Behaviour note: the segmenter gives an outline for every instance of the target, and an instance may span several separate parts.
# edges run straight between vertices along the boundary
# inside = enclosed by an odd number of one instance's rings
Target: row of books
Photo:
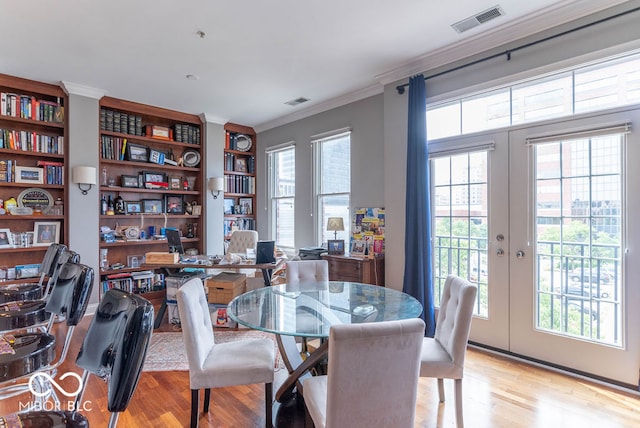
[[[242,172],[255,173],[255,156],[249,156],[251,157],[243,156],[237,156],[232,153],[225,153],[224,166],[225,171],[237,171]],[[237,158],[242,160],[243,158],[244,162],[239,165],[235,162]]]
[[[135,115],[112,110],[103,108],[101,108],[99,117],[100,129],[107,131],[129,134],[139,136],[143,136],[144,134],[142,122],[142,117]]]
[[[0,148],[54,154],[64,154],[64,137],[60,136],[44,135],[29,131],[21,131],[5,129],[0,129]]]
[[[0,115],[40,121],[62,123],[64,120],[64,109],[59,100],[55,102],[37,99],[33,96],[1,92],[0,95]]]
[[[233,231],[238,230],[255,230],[255,219],[245,218],[240,219],[225,219],[223,222],[224,236],[230,236]]]
[[[155,276],[153,271],[142,271],[138,272],[133,272],[112,274],[104,276],[101,284],[103,293],[113,288],[119,289],[133,293],[144,293],[154,291],[158,291],[164,289],[164,281],[162,280],[155,283]]]
[[[37,168],[31,167],[25,168],[21,174],[26,174],[33,178],[40,176],[42,177],[42,183],[47,184],[64,185],[64,164],[60,162],[45,161],[41,160],[37,162]],[[20,174],[16,174],[17,161],[10,159],[0,159],[0,182],[16,182],[16,176]],[[40,180],[34,180],[34,183],[40,183]]]
[[[180,142],[192,144],[200,144],[201,138],[201,132],[200,127],[188,124],[176,124],[174,127],[174,137],[176,142]]]
[[[101,155],[102,159],[115,160],[124,160],[125,156],[127,140],[126,138],[114,137],[102,135],[101,138]]]
[[[137,115],[130,114],[109,109],[101,108],[99,118],[100,129],[106,131],[114,132],[139,136],[145,136],[147,126],[143,126],[142,117]],[[173,126],[173,135],[171,139],[177,142],[193,144],[200,144],[201,138],[201,132],[200,127],[189,124],[177,124]],[[146,136],[151,137],[151,134]]]
[[[224,192],[227,193],[250,194],[255,194],[255,177],[247,176],[225,175],[225,187]]]

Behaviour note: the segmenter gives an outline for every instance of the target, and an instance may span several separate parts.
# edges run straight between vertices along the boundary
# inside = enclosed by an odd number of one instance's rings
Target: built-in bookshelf
[[[225,133],[224,168],[225,191],[224,196],[224,238],[228,240],[233,230],[256,230],[256,224],[256,134],[253,128],[230,123],[224,125]]]
[[[55,241],[62,243],[68,242],[68,216],[65,208],[68,202],[64,190],[66,175],[66,123],[64,111],[68,99],[61,87],[26,79],[0,74],[0,281],[0,285],[10,284],[14,282],[24,282],[21,273],[31,271],[23,267],[40,264],[48,245]]]
[[[100,131],[99,142],[100,162],[99,173],[101,200],[99,210],[100,226],[101,294],[109,288],[116,287],[135,292],[151,292],[163,289],[161,272],[154,272],[152,279],[143,266],[145,253],[169,251],[164,232],[168,227],[180,231],[183,247],[187,253],[201,254],[205,247],[205,219],[203,207],[206,184],[204,180],[205,143],[202,139],[202,124],[198,116],[108,97],[104,97],[100,102]]]

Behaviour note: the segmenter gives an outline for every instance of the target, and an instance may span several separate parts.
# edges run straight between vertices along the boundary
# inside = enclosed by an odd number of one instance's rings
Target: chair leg
[[[210,399],[211,390],[210,388],[206,388],[205,391],[203,409],[203,413],[208,413],[209,409]]]
[[[273,398],[273,383],[266,383],[265,386],[265,428],[272,428],[273,426],[272,416]]]
[[[199,394],[199,390],[197,389],[192,389],[191,406],[191,415],[190,426],[191,428],[195,428],[197,427],[198,417],[198,408]]]
[[[444,381],[443,381],[442,377],[437,379],[438,385],[439,401],[444,404],[445,400]]]
[[[456,416],[457,428],[464,428],[463,417],[463,410],[462,405],[463,401],[462,392],[462,379],[454,379],[455,389],[455,398]]]

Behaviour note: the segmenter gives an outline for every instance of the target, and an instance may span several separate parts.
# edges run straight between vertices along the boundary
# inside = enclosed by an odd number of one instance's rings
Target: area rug
[[[143,367],[143,371],[188,371],[188,363],[184,344],[182,336],[182,332],[169,332],[165,333],[153,333]],[[216,328],[214,335],[216,343],[223,343],[237,340],[241,340],[261,338],[268,338],[273,341],[276,354],[276,370],[284,369],[284,364],[278,350],[274,334],[254,330],[236,330],[222,331]]]

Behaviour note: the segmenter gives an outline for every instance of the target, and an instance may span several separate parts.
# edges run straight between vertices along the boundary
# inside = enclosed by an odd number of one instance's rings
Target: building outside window
[[[315,172],[314,177],[315,183],[314,188],[316,240],[317,244],[321,245],[330,239],[334,239],[334,232],[326,230],[327,221],[329,217],[342,217],[345,227],[345,231],[337,233],[337,238],[349,242],[351,165],[350,130],[312,140],[313,150],[313,163]]]
[[[270,236],[276,241],[276,245],[280,248],[287,249],[295,249],[295,146],[291,144],[267,152],[268,170],[268,180],[269,184],[268,195],[271,209]]]

